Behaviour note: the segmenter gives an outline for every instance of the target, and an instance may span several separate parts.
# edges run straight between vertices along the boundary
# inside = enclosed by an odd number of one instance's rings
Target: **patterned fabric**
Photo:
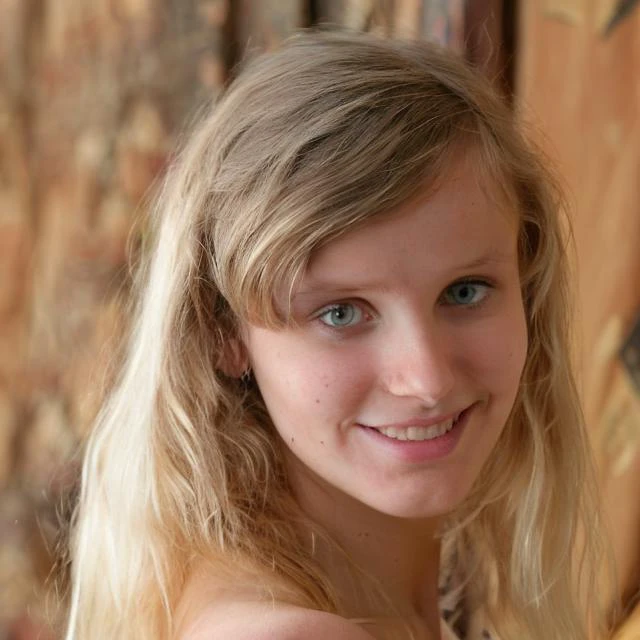
[[[456,586],[461,582],[450,568],[456,563],[444,561],[441,567],[439,589],[439,603],[443,623],[442,640],[498,640],[485,627],[482,611],[472,611],[465,600],[464,595]]]
[[[460,639],[447,624],[446,621],[442,620],[441,625],[441,630],[442,640],[460,640]]]

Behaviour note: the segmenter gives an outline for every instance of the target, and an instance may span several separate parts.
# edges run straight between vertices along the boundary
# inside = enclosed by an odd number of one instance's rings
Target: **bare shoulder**
[[[255,580],[244,579],[237,574],[221,579],[205,569],[194,573],[187,582],[175,613],[175,640],[291,640],[372,640],[372,636],[353,623],[339,616],[325,612],[309,609],[273,599]]]
[[[252,602],[226,602],[223,607],[214,605],[205,609],[183,633],[179,635],[178,640],[215,640],[231,638],[235,640],[327,640],[372,640],[372,636],[352,622],[335,614],[298,607],[282,603]]]

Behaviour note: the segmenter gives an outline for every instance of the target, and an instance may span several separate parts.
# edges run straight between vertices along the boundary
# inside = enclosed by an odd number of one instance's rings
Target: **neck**
[[[315,541],[315,556],[337,589],[346,618],[373,618],[400,616],[406,620],[416,620],[433,632],[433,637],[439,637],[438,582],[440,547],[438,536],[439,522],[434,519],[410,520],[387,515],[373,509],[327,485],[307,472],[303,479],[298,475],[294,488],[298,502],[305,513],[315,522],[322,526],[337,545],[321,540]],[[371,595],[381,591],[384,596],[382,600]]]

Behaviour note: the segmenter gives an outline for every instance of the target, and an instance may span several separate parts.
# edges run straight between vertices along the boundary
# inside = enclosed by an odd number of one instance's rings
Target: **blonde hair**
[[[392,209],[442,176],[455,153],[475,153],[478,170],[520,216],[519,254],[530,345],[521,389],[507,427],[468,500],[451,518],[449,541],[469,592],[486,606],[497,632],[524,639],[584,639],[586,614],[579,596],[593,597],[593,589],[578,590],[574,545],[580,524],[595,533],[598,522],[586,437],[568,359],[568,299],[565,240],[558,214],[559,198],[543,162],[515,129],[510,112],[484,80],[451,54],[426,43],[390,41],[355,33],[305,33],[291,39],[280,50],[254,59],[244,68],[211,113],[204,118],[177,157],[156,200],[152,252],[141,276],[140,294],[122,373],[104,405],[87,446],[72,542],[72,594],[67,638],[170,638],[172,614],[189,568],[201,557],[220,567],[256,570],[284,598],[307,607],[339,612],[338,601],[304,537],[310,529],[291,498],[277,440],[257,388],[220,371],[237,338],[240,319],[282,326],[273,297],[283,283],[291,286],[316,248]],[[585,571],[595,567],[598,537],[590,534],[583,543]]]

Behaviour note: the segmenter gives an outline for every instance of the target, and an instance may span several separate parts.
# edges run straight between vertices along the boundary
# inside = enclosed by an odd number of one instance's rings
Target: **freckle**
[[[316,398],[315,401],[316,404],[319,404],[320,403],[320,399],[318,398]]]
[[[324,441],[320,441],[320,444],[324,446]]]
[[[294,437],[293,438],[292,436],[290,441],[292,445],[295,441]]]

